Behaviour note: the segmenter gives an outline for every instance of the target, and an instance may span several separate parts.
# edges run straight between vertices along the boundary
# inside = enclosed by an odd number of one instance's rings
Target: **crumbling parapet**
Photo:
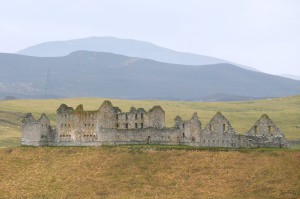
[[[152,127],[162,129],[160,128],[165,128],[165,111],[159,106],[155,106],[148,111],[149,121],[149,126]]]
[[[120,110],[116,113],[116,117],[117,119],[115,128],[118,129],[141,129],[148,128],[149,126],[149,116],[147,112],[142,108],[140,108],[136,109],[135,107],[131,107],[130,111],[128,112],[123,112],[119,109]]]
[[[50,125],[50,121],[44,112],[38,120],[37,120],[33,117],[31,113],[27,113],[22,122],[21,127],[22,131],[21,136],[21,145],[40,146],[47,146],[49,142],[53,142],[55,138],[54,132],[51,126]]]
[[[198,117],[197,113],[194,113],[191,119],[187,120],[184,121],[180,116],[176,116],[174,120],[175,124],[175,126],[174,127],[181,130],[182,134],[180,136],[181,143],[182,143],[195,146],[195,145],[199,145],[200,139],[201,123]]]

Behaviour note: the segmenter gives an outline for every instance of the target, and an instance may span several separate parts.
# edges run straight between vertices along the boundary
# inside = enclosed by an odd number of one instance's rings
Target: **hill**
[[[34,57],[12,54],[0,53],[0,97],[8,96],[12,96],[20,98],[41,98],[45,97],[49,98],[62,97],[84,97],[82,96],[136,99],[192,100],[197,101],[206,100],[206,101],[227,99],[232,100],[278,97],[300,94],[300,81],[292,80],[285,78],[253,71],[243,69],[234,65],[226,64],[204,65],[200,66],[169,64],[146,59],[130,57],[108,53],[93,52],[85,51],[77,51],[66,56],[60,57]]]
[[[262,149],[231,151],[211,151],[180,148],[165,147],[158,150],[151,146],[146,148],[132,147],[98,147],[55,147],[49,148],[21,147],[0,149],[0,198],[275,198],[300,198],[299,186],[300,172],[299,173],[300,153],[296,150],[266,150]]]
[[[105,52],[123,55],[131,57],[135,57],[149,59],[169,63],[187,65],[203,65],[223,63],[232,63],[228,61],[217,58],[189,53],[181,52],[176,51],[162,47],[156,45],[148,42],[129,39],[123,39],[111,37],[90,37],[88,38],[76,39],[64,41],[57,41],[47,42],[39,44],[29,47],[17,52],[19,54],[32,56],[45,57],[52,57],[65,56],[75,51],[83,50],[88,51]],[[250,67],[239,65],[240,67],[251,70],[256,70]]]
[[[284,133],[289,141],[300,141],[300,95],[291,97],[263,100],[259,100],[232,102],[191,102],[169,101],[141,100],[131,100],[109,99],[115,106],[119,106],[124,111],[129,111],[132,106],[138,107],[142,107],[148,110],[155,105],[160,105],[166,111],[166,124],[169,128],[174,125],[174,119],[176,115],[180,115],[185,120],[190,119],[193,113],[197,112],[203,127],[207,124],[217,111],[221,111],[230,122],[237,132],[242,134],[248,131],[250,128],[262,114],[267,113],[275,123]],[[85,110],[97,110],[105,99],[101,98],[74,98],[72,99],[60,99],[38,100],[4,100],[0,101],[0,146],[18,146],[20,143],[20,131],[19,126],[23,116],[30,111],[37,119],[42,113],[46,113],[50,119],[53,126],[55,126],[56,118],[56,111],[60,104],[64,103],[75,108],[78,104],[83,104]],[[300,146],[298,145],[292,147],[295,148]]]
[[[278,75],[280,76],[292,79],[296,80],[300,80],[300,76],[289,74],[280,74],[282,75]]]

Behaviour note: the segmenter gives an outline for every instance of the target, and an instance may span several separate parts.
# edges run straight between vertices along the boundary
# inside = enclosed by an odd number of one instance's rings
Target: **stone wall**
[[[180,135],[181,131],[179,129],[171,128],[164,128],[160,129],[151,127],[152,128],[136,129],[100,129],[99,134],[98,141],[104,142],[102,143],[105,144],[109,145],[113,144],[180,144],[182,140],[180,139]]]
[[[199,145],[200,141],[201,122],[200,121],[196,113],[195,112],[190,120],[183,121],[181,117],[180,116],[176,116],[174,120],[175,124],[174,127],[181,130],[181,134],[180,136],[183,143],[189,145],[195,146]]]
[[[148,114],[145,110],[141,108],[137,109],[133,107],[130,110],[130,112],[121,112],[117,113],[117,123],[116,128],[121,129],[138,129],[147,128],[150,126],[149,122],[149,118]]]
[[[251,128],[245,135],[246,135],[252,147],[288,147],[288,144],[283,133],[281,131],[274,123],[269,117],[268,115],[264,114],[259,118],[259,119]]]
[[[21,125],[21,145],[43,146],[46,146],[49,141],[52,142],[54,138],[54,132],[51,127],[50,125],[50,121],[45,114],[42,114],[40,118],[37,120],[33,117],[31,113],[28,113],[24,118]]]
[[[98,111],[97,124],[97,128],[115,128],[116,126],[117,121],[117,117],[116,116],[119,111],[120,113],[120,109],[117,107],[113,107],[110,101],[104,101],[102,105],[100,107]]]
[[[227,147],[231,148],[248,147],[289,147],[283,134],[280,130],[267,115],[263,115],[245,135],[238,134],[227,119],[219,111],[202,130],[201,122],[195,112],[191,119],[185,121],[178,115],[174,120],[175,124],[173,128],[165,128],[165,111],[159,106],[153,106],[148,112],[141,108],[137,109],[132,107],[129,112],[123,112],[118,107],[114,107],[109,101],[104,101],[98,110],[92,111],[85,111],[82,105],[77,106],[76,110],[63,104],[57,109],[57,125],[55,130],[51,128],[49,118],[44,114],[36,121],[31,114],[27,114],[22,123],[22,145],[44,146],[48,145],[57,146],[96,146],[105,145],[128,144],[180,144],[193,146],[214,147]]]
[[[165,113],[163,109],[159,106],[154,106],[153,108],[149,110],[148,115],[147,113],[149,120],[149,126],[151,127],[158,128],[160,129],[165,127]]]
[[[82,105],[77,106],[75,110],[71,107],[66,107],[62,105],[57,111],[57,127],[56,127],[58,134],[57,138],[54,140],[57,142],[70,142],[79,143],[85,140],[95,140],[96,130],[98,125],[99,111],[84,111]]]
[[[229,121],[219,112],[217,112],[217,113],[205,127],[201,132],[200,135],[200,146],[211,147],[233,147],[231,148],[241,147],[241,136],[238,135],[235,130],[231,125]]]

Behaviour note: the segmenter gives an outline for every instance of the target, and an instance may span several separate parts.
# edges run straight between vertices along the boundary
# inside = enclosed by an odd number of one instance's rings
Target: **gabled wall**
[[[281,131],[274,123],[269,117],[267,114],[263,114],[259,119],[251,128],[245,135],[247,136],[248,141],[252,148],[253,147],[288,147],[288,144],[283,133]]]
[[[237,134],[235,130],[231,125],[229,121],[219,112],[217,112],[217,113],[205,127],[201,132],[200,137],[200,146],[211,147],[240,147],[242,137]]]

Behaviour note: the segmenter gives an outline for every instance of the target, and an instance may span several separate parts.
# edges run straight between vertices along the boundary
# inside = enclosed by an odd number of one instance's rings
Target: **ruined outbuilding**
[[[83,106],[79,105],[75,110],[73,108],[63,104],[57,109],[57,117],[56,128],[52,128],[49,120],[44,113],[37,121],[30,113],[25,116],[22,122],[22,127],[21,144],[32,146],[93,146],[110,145],[133,144],[147,144],[184,145],[210,147],[244,148],[265,147],[288,147],[288,144],[283,133],[281,131],[265,113],[245,135],[238,134],[222,113],[218,112],[204,128],[195,112],[191,119],[185,121],[180,117],[176,115],[174,127],[169,128],[165,126],[165,111],[159,106],[155,106],[148,111],[146,111],[142,108],[137,109],[132,107],[129,112],[122,112],[120,108],[114,106],[108,101],[104,101],[98,110],[92,111],[84,111]]]

